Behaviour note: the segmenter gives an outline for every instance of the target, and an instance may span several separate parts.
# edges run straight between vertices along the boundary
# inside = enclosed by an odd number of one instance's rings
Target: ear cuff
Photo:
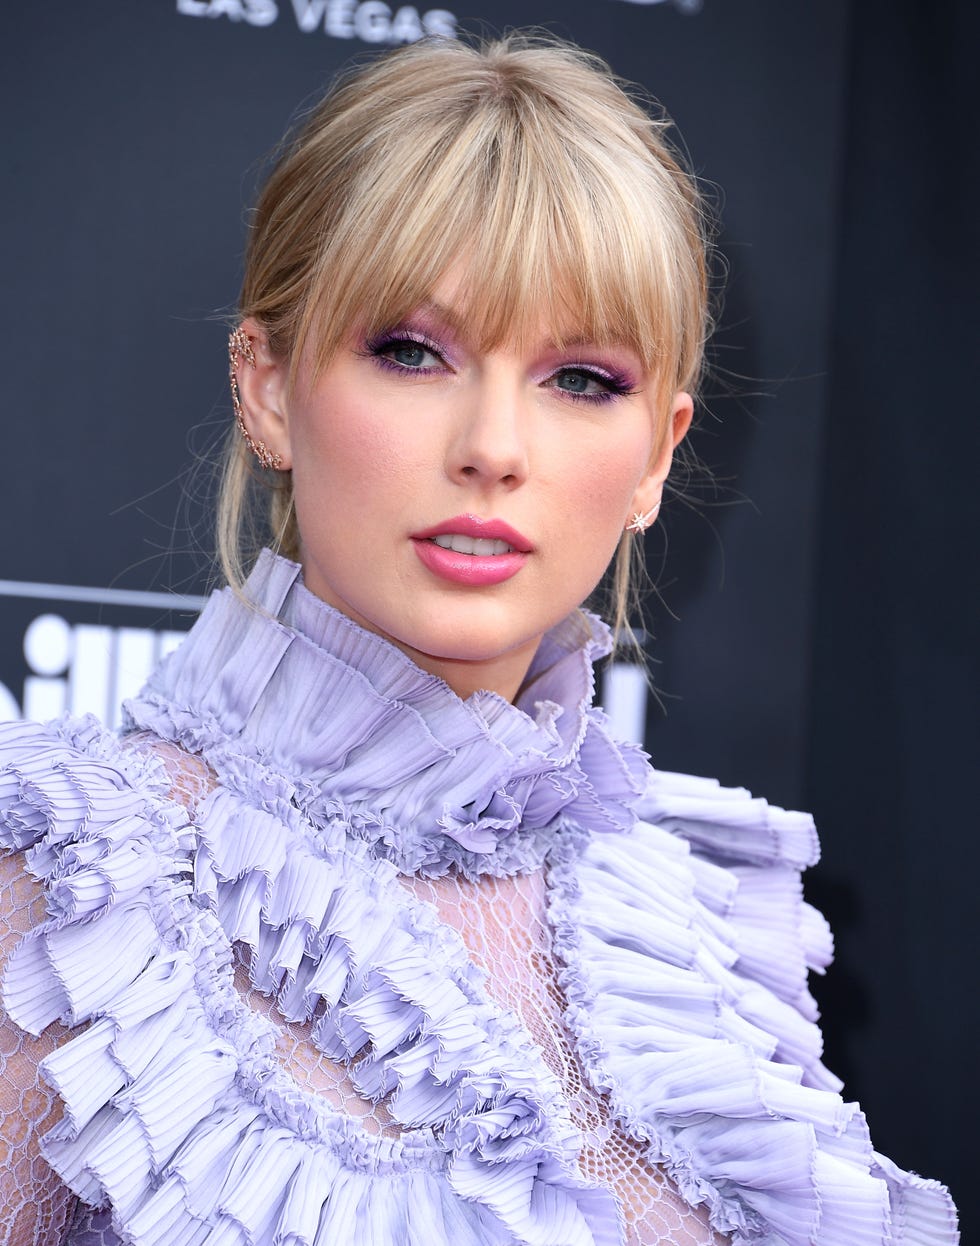
[[[232,403],[237,426],[247,446],[262,468],[274,470],[282,470],[283,466],[281,455],[270,450],[264,441],[253,438],[245,423],[243,406],[241,401],[237,378],[237,365],[241,359],[250,367],[255,367],[255,355],[251,340],[240,325],[230,335],[228,344],[229,354],[229,377]]]

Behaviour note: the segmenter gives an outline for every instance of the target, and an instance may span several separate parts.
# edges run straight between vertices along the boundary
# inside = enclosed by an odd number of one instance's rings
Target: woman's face
[[[470,335],[453,280],[439,285],[431,302],[379,336],[348,340],[314,382],[308,360],[301,357],[295,387],[287,387],[286,366],[270,354],[257,327],[244,326],[256,342],[257,367],[238,370],[251,429],[291,466],[305,582],[310,590],[366,628],[389,639],[423,668],[445,679],[461,697],[485,687],[513,700],[543,634],[583,601],[598,583],[633,512],[646,512],[657,502],[673,448],[687,430],[692,406],[687,394],[676,394],[669,412],[657,411],[656,386],[631,350],[579,341],[559,351],[545,322],[529,341],[483,353]]]

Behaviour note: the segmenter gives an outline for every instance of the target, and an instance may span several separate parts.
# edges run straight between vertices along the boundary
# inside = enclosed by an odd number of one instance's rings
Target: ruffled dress
[[[62,1121],[43,1138],[43,1155],[84,1206],[67,1241],[169,1246],[611,1246],[689,1241],[834,1246],[937,1246],[958,1241],[955,1213],[944,1187],[900,1170],[872,1150],[864,1117],[824,1067],[806,972],[827,965],[832,949],[824,920],[802,900],[799,872],[818,855],[811,820],[702,779],[654,771],[638,749],[615,741],[593,699],[592,662],[609,648],[603,624],[577,613],[544,638],[516,706],[484,691],[463,701],[386,642],[362,630],[304,589],[297,565],[265,552],[245,587],[251,605],[227,590],[215,594],[186,640],[127,707],[130,734],[117,738],[90,719],[0,727],[0,840],[43,886],[47,916],[15,949],[2,988],[8,1016],[33,1035],[60,1019],[70,1032],[39,1069],[63,1103]]]

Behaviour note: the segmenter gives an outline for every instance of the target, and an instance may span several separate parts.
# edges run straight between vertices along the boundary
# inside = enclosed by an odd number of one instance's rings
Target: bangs
[[[679,188],[652,159],[639,128],[623,124],[611,140],[590,127],[579,96],[577,116],[541,103],[530,86],[509,84],[507,90],[470,92],[433,122],[431,100],[401,101],[396,124],[381,125],[359,143],[345,170],[351,176],[339,217],[324,222],[296,339],[297,356],[308,344],[318,371],[352,332],[376,333],[393,326],[432,298],[435,287],[449,271],[461,274],[461,305],[453,309],[482,350],[527,340],[545,324],[558,345],[579,339],[628,346],[664,384],[677,385],[693,343],[680,342],[697,273],[683,271],[693,240],[678,222],[692,213]]]

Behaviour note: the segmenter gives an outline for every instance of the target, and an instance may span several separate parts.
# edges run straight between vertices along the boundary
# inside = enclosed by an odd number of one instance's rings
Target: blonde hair
[[[340,78],[287,144],[258,198],[249,233],[239,313],[262,324],[274,352],[294,366],[309,346],[316,371],[324,367],[355,324],[374,334],[388,328],[425,301],[445,272],[462,261],[467,273],[466,324],[484,348],[522,339],[546,309],[559,309],[555,332],[572,318],[576,337],[628,344],[657,379],[665,436],[671,397],[679,388],[693,392],[699,380],[708,325],[705,222],[697,189],[666,138],[669,122],[645,109],[601,60],[573,46],[533,35],[517,34],[484,44],[434,38],[391,52]],[[240,586],[247,563],[268,538],[288,557],[299,557],[290,473],[258,470],[243,441],[231,435],[219,505],[219,557],[228,582]],[[639,543],[625,536],[617,556],[613,592],[617,629],[625,623],[631,582],[630,557]]]

